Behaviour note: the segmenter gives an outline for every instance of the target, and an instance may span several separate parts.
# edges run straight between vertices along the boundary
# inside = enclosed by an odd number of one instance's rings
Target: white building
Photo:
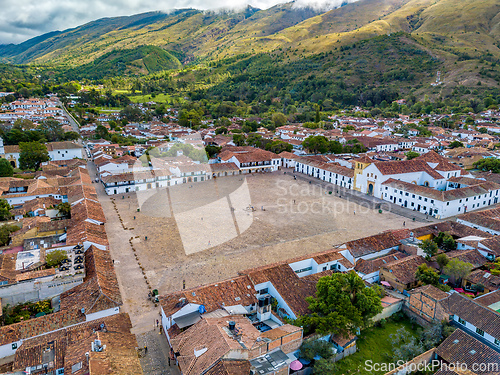
[[[352,189],[354,185],[354,170],[335,163],[329,163],[317,161],[306,157],[296,157],[295,172],[302,173],[345,188]]]

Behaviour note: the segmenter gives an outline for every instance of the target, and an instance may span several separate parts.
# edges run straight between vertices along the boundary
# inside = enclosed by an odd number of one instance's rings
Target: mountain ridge
[[[0,46],[0,61],[14,63],[48,64],[64,67],[72,72],[84,72],[83,77],[106,78],[102,74],[94,75],[96,68],[110,53],[123,63],[124,67],[119,73],[126,75],[142,75],[157,71],[156,67],[179,68],[176,58],[183,64],[207,64],[240,55],[267,53],[283,55],[280,64],[285,64],[314,55],[341,51],[362,41],[402,32],[396,45],[413,52],[400,55],[417,61],[419,54],[424,53],[439,61],[445,86],[451,82],[455,85],[483,83],[496,86],[496,79],[500,77],[500,3],[496,0],[361,0],[325,12],[307,8],[296,8],[294,3],[280,4],[265,10],[249,7],[238,12],[219,12],[182,9],[170,13],[150,12],[131,16],[100,19],[75,28],[43,35],[17,45]],[[149,61],[150,65],[131,59],[137,49],[143,51],[149,46],[166,51],[166,55],[156,49]],[[349,59],[351,68],[356,65],[356,60],[368,60],[376,51],[365,48]],[[436,72],[431,70],[420,76],[430,83],[436,78]],[[378,67],[365,64],[365,69],[377,71]],[[379,48],[375,42],[369,48]],[[339,61],[345,54],[351,51],[338,55]],[[344,69],[349,69],[346,59]],[[107,67],[104,71],[113,74]]]

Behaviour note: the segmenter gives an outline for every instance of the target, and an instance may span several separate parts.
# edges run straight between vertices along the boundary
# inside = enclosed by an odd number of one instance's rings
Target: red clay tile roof
[[[437,301],[440,301],[445,299],[449,297],[449,294],[431,285],[425,285],[414,289],[409,292],[411,294],[415,294],[422,293],[428,296]]]
[[[219,159],[226,161],[230,159],[234,156],[241,163],[243,163],[269,161],[273,159],[277,159],[280,157],[276,154],[268,151],[248,146],[246,147],[225,147],[222,152],[219,153]]]
[[[210,164],[210,167],[213,173],[219,172],[230,171],[238,171],[239,169],[236,164],[231,162],[232,163],[216,163]]]
[[[71,205],[71,218],[75,223],[83,221],[90,219],[96,221],[100,223],[105,223],[106,219],[101,205],[98,201],[90,199],[83,199]]]
[[[80,244],[86,241],[104,246],[108,246],[109,244],[107,236],[104,225],[100,225],[84,221],[73,225],[67,229],[67,236],[66,243],[69,245],[75,245]]]
[[[34,318],[29,320],[14,324],[0,327],[0,345],[4,345],[21,340],[44,334],[64,327],[85,321],[85,316],[77,309],[70,309],[68,310],[62,310],[58,312],[49,314],[38,318]]]
[[[245,360],[226,359],[222,359],[217,361],[214,366],[207,371],[204,375],[246,375],[250,374],[250,368],[251,366],[249,361]]]
[[[464,214],[459,216],[458,219],[465,221],[496,231],[500,231],[500,208],[496,207],[487,210],[471,212]]]
[[[384,175],[402,174],[418,172],[426,172],[430,176],[436,179],[444,179],[444,177],[433,169],[424,161],[413,159],[412,160],[398,161],[376,162],[373,163],[380,172]],[[459,169],[458,167],[455,168]]]
[[[385,269],[391,272],[398,282],[405,284],[409,284],[416,281],[415,273],[420,265],[425,263],[424,258],[418,255],[413,255],[388,264],[382,266],[381,269]]]
[[[178,353],[177,358],[179,365],[183,374],[188,375],[198,375],[203,373],[207,369],[211,367],[227,353],[230,351],[230,347],[222,335],[217,326],[208,324],[207,319],[203,319],[189,329],[183,332],[176,337],[171,339],[171,344],[174,352]],[[198,357],[195,357],[193,350],[207,348],[207,351]]]
[[[430,234],[436,236],[441,232],[446,232],[450,233],[453,237],[458,238],[470,236],[475,236],[487,238],[491,236],[490,234],[457,222],[445,221],[446,222],[435,223],[413,229],[414,236],[417,238]]]
[[[248,276],[239,276],[234,278],[219,282],[193,288],[166,295],[159,298],[162,307],[165,314],[169,316],[181,309],[183,305],[181,302],[182,298],[191,303],[203,305],[208,313],[226,306],[242,305],[247,306],[257,302],[255,295],[255,290],[252,282]]]
[[[500,289],[500,277],[483,270],[477,270],[470,273],[465,279],[473,284],[480,284],[484,286],[490,290],[495,290]]]
[[[382,185],[387,186],[408,192],[420,195],[445,202],[453,200],[466,198],[489,193],[492,190],[500,189],[500,185],[496,184],[497,183],[483,181],[476,185],[444,191],[437,190],[431,187],[422,186],[411,183],[390,178],[382,183]]]
[[[114,268],[113,261],[109,252],[105,250],[101,250],[91,245],[85,252],[85,263],[86,275],[83,283],[61,294],[60,298],[61,302],[60,305],[62,310],[76,307],[80,309],[85,307],[85,314],[88,314],[120,306],[122,302],[121,296]]]
[[[354,170],[334,163],[329,163],[315,160],[310,157],[296,157],[295,159],[297,163],[300,163],[323,170],[341,175],[351,178],[355,177],[354,176]]]
[[[474,302],[476,302],[486,307],[497,303],[500,302],[500,289],[480,296],[474,299]]]
[[[472,264],[473,268],[474,269],[478,268],[482,266],[487,262],[486,258],[479,253],[475,248],[470,250],[457,250],[446,253],[449,258],[455,258],[460,260],[460,261]]]
[[[394,235],[392,232],[384,232],[375,235],[347,242],[346,247],[355,258],[359,258],[363,256],[381,251],[387,249],[399,246],[401,244],[398,238],[399,236]]]
[[[318,279],[323,276],[329,275],[333,272],[330,270],[300,278],[297,275],[287,263],[261,267],[244,271],[242,273],[248,274],[255,284],[260,284],[266,282],[271,282],[274,287],[286,302],[296,316],[303,315],[309,313],[308,304],[305,299],[310,296],[314,296],[316,291],[316,284]]]
[[[491,348],[469,335],[459,328],[454,332],[439,345],[436,352],[442,359],[449,363],[455,363],[466,364],[468,369],[472,369],[474,364],[491,364],[500,363],[500,353]],[[476,370],[478,374],[491,375],[498,375],[498,371],[482,371]]]
[[[391,251],[391,253],[387,255],[380,257],[366,260],[362,259],[357,262],[355,268],[356,271],[362,273],[366,275],[379,271],[382,266],[386,264],[389,264],[400,259],[407,257],[408,255],[398,251]]]
[[[485,307],[478,303],[463,296],[458,293],[452,293],[447,299],[440,302],[442,306],[449,314],[456,315],[494,337],[500,337],[500,313],[494,311]]]
[[[73,374],[79,375],[88,373],[89,368],[86,353],[90,353],[90,363],[94,359],[104,360],[105,365],[115,372],[89,372],[97,374],[109,374],[124,373],[143,374],[136,353],[137,342],[134,335],[130,334],[131,324],[128,314],[122,313],[92,321],[86,322],[44,335],[28,339],[22,343],[16,352],[13,368],[20,371],[30,367],[40,365],[44,363],[42,354],[49,348],[54,351],[54,364],[49,370],[63,367],[67,373],[72,373],[72,365],[82,362],[82,369]],[[101,340],[101,344],[106,346],[102,353],[91,352],[91,342],[96,339]],[[105,330],[100,329],[102,323]],[[125,371],[128,367],[132,372]]]

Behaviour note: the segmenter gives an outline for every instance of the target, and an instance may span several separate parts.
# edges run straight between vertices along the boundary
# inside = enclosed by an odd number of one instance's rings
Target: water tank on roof
[[[229,321],[228,323],[228,327],[230,331],[234,331],[235,329],[235,323],[236,325],[235,321]]]

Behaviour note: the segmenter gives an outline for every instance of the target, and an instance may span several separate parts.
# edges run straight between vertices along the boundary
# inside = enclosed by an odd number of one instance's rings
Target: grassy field
[[[157,103],[162,103],[169,104],[173,103],[174,99],[175,98],[167,94],[156,94],[156,96],[152,98],[152,95],[135,95],[129,96],[130,100],[134,103],[144,103],[148,102],[153,101]]]
[[[394,333],[399,329],[403,327],[414,334],[416,337],[416,333],[412,328],[411,322],[406,321],[400,322],[387,322],[384,327],[372,327],[362,331],[360,337],[357,342],[357,352],[354,354],[336,363],[336,369],[335,374],[367,374],[384,374],[385,371],[378,372],[365,370],[365,362],[370,360],[374,363],[392,363],[391,357],[393,354],[393,349],[390,340],[389,335]]]
[[[94,107],[94,109],[101,113],[118,112],[122,110],[124,108],[116,107]]]

